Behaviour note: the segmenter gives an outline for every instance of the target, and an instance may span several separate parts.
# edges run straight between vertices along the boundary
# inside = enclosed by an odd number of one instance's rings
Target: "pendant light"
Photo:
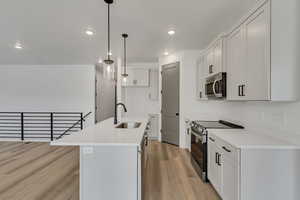
[[[113,0],[104,0],[108,7],[108,24],[107,22],[108,28],[108,46],[107,59],[104,60],[104,63],[108,65],[110,65],[114,63],[115,62],[111,59],[110,38],[110,6],[113,2]]]
[[[126,51],[126,39],[128,38],[128,34],[124,33],[123,32],[122,36],[124,40],[124,73],[121,75],[125,78],[128,77],[127,71],[126,66],[127,68],[126,64],[127,66],[126,61],[127,63],[126,56],[127,56]]]

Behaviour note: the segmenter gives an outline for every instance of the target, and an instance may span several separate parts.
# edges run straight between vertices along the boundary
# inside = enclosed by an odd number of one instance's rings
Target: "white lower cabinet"
[[[300,149],[298,148],[285,147],[281,145],[272,145],[277,143],[275,142],[270,142],[270,144],[263,143],[259,143],[259,145],[252,144],[249,146],[245,145],[236,147],[230,144],[228,138],[236,141],[237,138],[241,138],[239,135],[229,137],[225,134],[218,135],[211,132],[210,130],[208,138],[208,179],[219,195],[224,200],[299,200],[300,196],[300,183],[299,179],[300,175],[300,159],[295,159],[300,157]],[[252,136],[252,141],[255,141],[254,137]]]
[[[223,200],[238,200],[238,172],[238,163],[230,159],[229,156],[223,155],[221,157],[221,166],[222,170],[221,174],[222,178],[222,196]]]
[[[238,159],[235,154],[233,150],[225,144],[222,145],[217,138],[213,136],[209,136],[208,149],[208,177],[211,183],[214,187],[223,200],[238,200]]]
[[[214,187],[216,191],[220,194],[221,194],[221,169],[218,163],[219,156],[217,147],[215,144],[215,138],[214,140],[211,136],[210,138],[208,148],[208,177],[211,183]]]

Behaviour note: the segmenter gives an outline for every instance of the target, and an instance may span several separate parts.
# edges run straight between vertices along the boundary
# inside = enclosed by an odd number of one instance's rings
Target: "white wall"
[[[81,112],[86,113],[92,111],[93,113],[89,118],[88,124],[94,123],[95,95],[95,69],[93,65],[79,66],[61,66],[57,65],[53,66],[45,66],[33,65],[27,66],[0,66],[0,111],[6,111],[25,112],[31,111],[60,112]]]
[[[122,91],[122,100],[125,104],[127,108],[128,112],[123,115],[126,117],[148,117],[148,114],[156,114],[160,113],[160,101],[150,100],[149,98],[149,94],[151,90],[150,87],[128,87],[124,88],[123,86]],[[158,63],[131,63],[127,65],[130,67],[128,68],[132,67],[137,68],[137,67],[141,68],[158,70]]]

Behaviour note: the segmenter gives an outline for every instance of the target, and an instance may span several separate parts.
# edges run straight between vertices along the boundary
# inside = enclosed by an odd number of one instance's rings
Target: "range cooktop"
[[[245,127],[238,125],[222,120],[218,121],[206,121],[196,120],[198,121],[193,121],[194,124],[200,128],[207,129],[242,129]]]

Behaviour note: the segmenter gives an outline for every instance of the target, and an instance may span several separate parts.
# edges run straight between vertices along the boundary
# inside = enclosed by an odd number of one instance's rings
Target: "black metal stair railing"
[[[83,129],[85,119],[92,113],[90,112],[85,115],[80,112],[0,112],[0,138],[15,139],[20,139],[23,141],[27,139],[49,139],[52,141],[55,139],[59,139],[66,135],[70,135],[72,132],[76,132]]]

